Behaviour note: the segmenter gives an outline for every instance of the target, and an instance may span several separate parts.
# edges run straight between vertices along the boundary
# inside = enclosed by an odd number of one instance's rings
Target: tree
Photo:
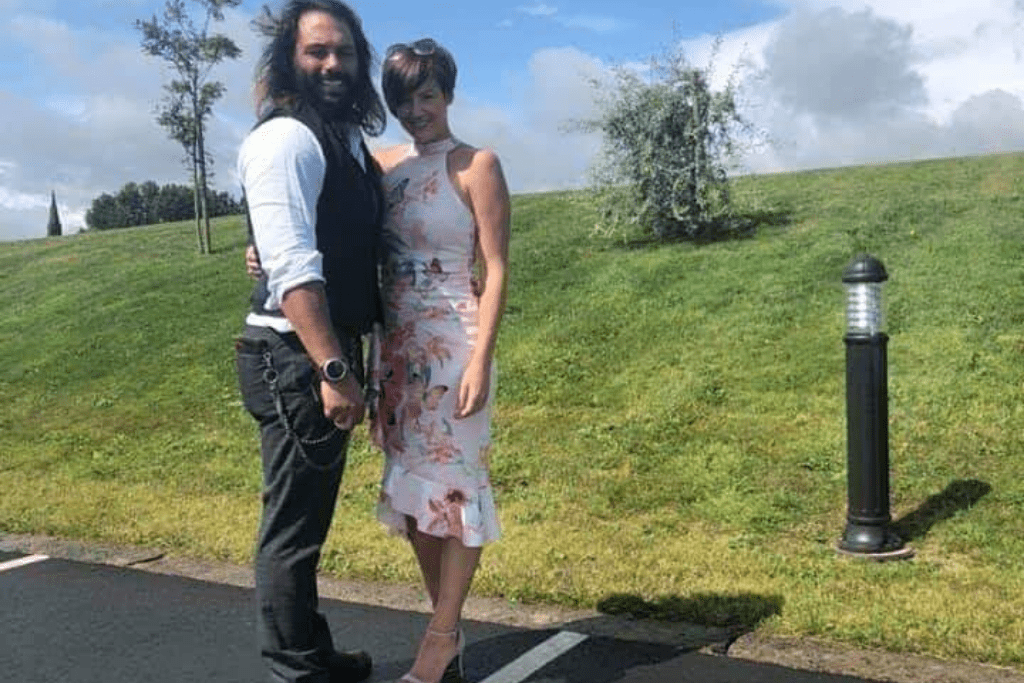
[[[710,86],[712,66],[702,69],[691,66],[679,51],[651,59],[650,73],[644,78],[636,70],[618,66],[611,74],[614,82],[609,94],[599,101],[599,116],[594,120],[576,121],[574,128],[603,134],[604,154],[595,169],[604,227],[620,225],[626,222],[640,223],[646,231],[661,239],[711,239],[733,229],[726,165],[735,156],[738,146],[736,133],[751,130],[738,113],[735,83],[731,80],[723,90],[714,93]],[[592,83],[599,92],[609,92],[608,83]]]
[[[93,230],[101,230],[122,227],[126,226],[124,214],[116,198],[107,193],[103,193],[93,201],[85,217],[88,227]]]
[[[141,225],[163,222],[167,220],[161,217],[158,207],[158,203],[160,188],[154,181],[148,180],[138,186],[139,196],[143,209]]]
[[[147,213],[143,198],[138,185],[134,182],[129,182],[122,187],[116,196],[115,199],[124,217],[124,226],[130,226],[143,225],[147,223]]]
[[[158,197],[155,210],[161,221],[167,221],[184,220],[193,215],[194,201],[194,194],[187,186],[171,184],[161,187]]]
[[[210,212],[212,216],[234,215],[243,213],[244,209],[239,201],[238,201],[226,191],[217,192],[215,191],[210,193],[209,201],[210,205]]]
[[[210,218],[207,205],[209,170],[212,160],[206,150],[205,133],[207,120],[211,114],[213,105],[225,92],[224,84],[209,80],[211,69],[222,60],[238,58],[242,52],[233,41],[224,35],[210,33],[210,22],[224,20],[223,9],[240,5],[242,0],[192,0],[203,9],[204,16],[198,25],[186,9],[184,0],[166,0],[162,19],[155,16],[149,21],[136,20],[135,27],[143,33],[141,46],[144,52],[169,62],[178,77],[164,85],[165,97],[156,110],[158,124],[167,130],[169,137],[181,144],[185,152],[185,162],[192,174],[194,211],[200,253],[210,253]]]
[[[47,232],[47,236],[62,236],[62,228],[59,217],[55,196],[55,191],[51,191],[51,202]]]
[[[139,184],[132,182],[127,183],[114,195],[104,193],[93,200],[91,207],[86,214],[86,222],[90,229],[96,230],[147,225],[157,223],[188,220],[194,216],[194,193],[188,186],[173,184],[161,186],[149,180]],[[239,214],[243,212],[242,203],[228,193],[211,191],[208,199],[209,217]]]

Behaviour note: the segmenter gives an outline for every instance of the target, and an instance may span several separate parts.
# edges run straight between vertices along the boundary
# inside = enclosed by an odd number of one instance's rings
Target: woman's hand
[[[459,419],[464,419],[478,412],[486,406],[489,397],[491,368],[488,360],[480,360],[474,357],[467,366],[463,374],[459,389],[454,418]]]
[[[472,357],[464,372],[457,398],[455,419],[470,417],[486,406],[490,396],[491,371],[498,328],[505,307],[510,223],[510,201],[507,185],[497,156],[492,151],[461,147],[453,152],[458,183],[473,214],[477,227],[477,236],[484,273],[481,290],[473,290],[478,296],[478,328]]]

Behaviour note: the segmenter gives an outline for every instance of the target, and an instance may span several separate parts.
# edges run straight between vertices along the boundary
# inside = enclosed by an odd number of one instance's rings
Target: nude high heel
[[[408,672],[400,679],[400,683],[465,683],[464,670],[462,660],[465,639],[462,629],[445,632],[434,631],[428,628],[426,634],[446,638],[456,637],[457,649],[456,653],[449,662],[439,679],[435,682],[422,680]]]
[[[463,630],[458,628],[457,635],[457,645],[458,649],[456,655],[447,666],[439,683],[466,683],[464,669],[463,658],[465,643],[465,638]]]

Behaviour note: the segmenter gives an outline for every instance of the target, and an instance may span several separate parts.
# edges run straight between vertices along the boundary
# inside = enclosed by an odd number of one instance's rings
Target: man
[[[263,511],[258,537],[255,568],[259,642],[272,682],[353,683],[368,677],[372,666],[368,654],[336,652],[327,622],[318,609],[316,569],[332,516],[345,462],[350,430],[364,419],[362,334],[381,316],[376,273],[376,250],[384,209],[378,174],[360,133],[380,134],[386,121],[383,105],[370,82],[370,49],[354,11],[338,0],[290,0],[276,17],[266,8],[257,25],[270,40],[262,55],[257,90],[262,118],[240,147],[238,169],[248,207],[251,231],[262,265],[245,329],[237,342],[237,363],[243,402],[260,426],[263,473]]]

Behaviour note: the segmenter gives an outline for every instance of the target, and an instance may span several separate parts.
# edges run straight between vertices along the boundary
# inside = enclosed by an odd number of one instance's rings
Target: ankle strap
[[[458,638],[460,631],[457,629],[447,632],[443,632],[428,628],[427,628],[426,632],[429,634],[442,637],[451,637]]]

